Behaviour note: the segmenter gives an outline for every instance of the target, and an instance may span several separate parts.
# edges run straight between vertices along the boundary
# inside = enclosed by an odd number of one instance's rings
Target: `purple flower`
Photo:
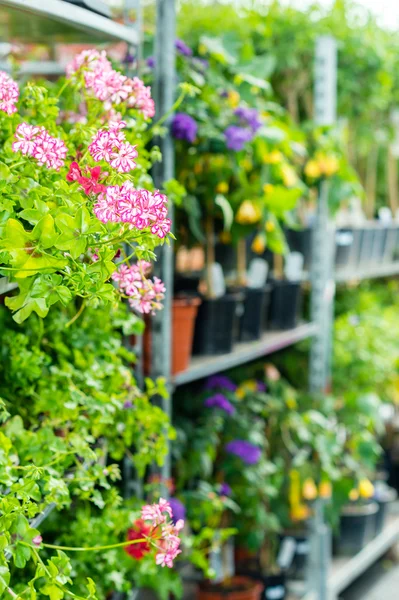
[[[260,381],[257,381],[257,391],[261,392],[265,392],[267,391],[267,387],[265,383]]]
[[[218,388],[233,392],[237,390],[237,386],[232,380],[227,377],[223,375],[213,375],[206,380],[205,389],[216,389]]]
[[[242,125],[249,126],[253,133],[254,133],[263,125],[259,119],[259,115],[258,111],[254,108],[250,108],[242,106],[236,109],[234,113],[240,120]]]
[[[226,140],[226,144],[227,148],[231,150],[238,151],[242,150],[245,144],[250,141],[253,137],[253,133],[251,129],[233,125],[225,129],[224,133]]]
[[[204,405],[209,408],[218,408],[223,411],[230,415],[234,414],[235,408],[223,394],[218,393],[206,399]]]
[[[249,465],[255,464],[259,461],[261,454],[261,449],[255,446],[248,441],[236,439],[226,444],[225,451],[238,457],[245,463]]]
[[[125,409],[129,409],[133,407],[133,403],[129,400],[128,400],[124,402],[123,407]]]
[[[185,113],[176,113],[172,123],[172,135],[177,139],[181,139],[193,143],[195,139],[197,134],[198,126],[196,122],[192,117]]]
[[[175,47],[178,53],[184,56],[188,57],[192,56],[193,52],[191,48],[186,45],[182,40],[176,38],[175,43]]]
[[[204,71],[209,67],[209,61],[203,58],[195,57],[197,58],[193,58],[192,62],[194,66],[198,68],[199,70]]]
[[[230,486],[225,482],[224,482],[220,484],[219,494],[222,496],[230,496],[232,492],[232,490]]]
[[[146,59],[146,63],[149,68],[154,69],[156,64],[156,61],[154,56],[150,56]]]
[[[171,498],[169,499],[169,503],[171,507],[173,516],[172,519],[173,523],[176,524],[178,520],[185,520],[186,512],[186,511],[185,507],[181,501],[176,498]]]

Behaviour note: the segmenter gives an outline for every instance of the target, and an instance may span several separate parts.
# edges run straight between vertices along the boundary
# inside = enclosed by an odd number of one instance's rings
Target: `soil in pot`
[[[270,305],[270,309],[268,312],[268,324],[271,329],[276,330],[281,330],[294,328],[297,325],[302,303],[302,290],[300,282],[295,282],[283,280],[275,280],[271,283],[272,287]]]
[[[231,352],[237,329],[237,305],[241,298],[240,294],[226,294],[225,296],[215,299],[204,299],[198,310],[195,327],[193,353],[201,355],[211,355],[222,354]]]
[[[335,549],[337,554],[345,556],[353,556],[359,552],[363,547],[375,537],[375,518],[379,508],[375,501],[365,505],[351,505],[344,507],[341,513],[339,537],[335,541]]]
[[[197,600],[260,600],[263,587],[262,583],[254,581],[249,578],[236,576],[224,583],[219,584],[205,583],[201,584],[197,596]]]
[[[385,526],[390,504],[395,501],[397,497],[397,493],[395,489],[388,487],[382,491],[375,499],[378,505],[378,510],[375,516],[375,535],[380,534]]]

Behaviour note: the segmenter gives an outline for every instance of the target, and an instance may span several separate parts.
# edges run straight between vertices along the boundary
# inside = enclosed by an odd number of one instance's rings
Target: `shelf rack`
[[[224,371],[271,354],[316,334],[317,328],[314,323],[302,323],[295,328],[283,331],[268,332],[264,334],[260,340],[249,342],[238,343],[231,353],[214,356],[208,356],[194,357],[191,361],[189,368],[185,371],[172,376],[172,382],[175,387]]]
[[[62,0],[0,0],[0,39],[25,42],[50,43],[101,43],[111,41],[124,41],[130,44],[138,44],[138,33],[131,28],[83,8],[74,6]]]
[[[337,283],[356,281],[394,276],[399,274],[399,261],[391,264],[380,264],[372,265],[365,269],[361,267],[357,270],[353,269],[347,270],[342,269],[336,272],[335,279]]]

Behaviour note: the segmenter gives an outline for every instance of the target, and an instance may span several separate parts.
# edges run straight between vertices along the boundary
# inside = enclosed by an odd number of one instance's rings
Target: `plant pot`
[[[353,242],[350,248],[349,256],[347,262],[347,268],[352,271],[357,268],[359,261],[360,254],[361,248],[361,244],[363,233],[363,229],[359,228],[353,228],[352,231],[353,238]]]
[[[335,236],[335,267],[336,271],[341,271],[347,269],[350,261],[351,255],[352,250],[355,239],[354,232],[352,229],[345,229],[343,228],[336,231]]]
[[[302,302],[302,290],[300,282],[294,282],[282,280],[273,280],[270,303],[270,309],[268,312],[268,324],[271,329],[276,330],[292,329],[297,325]]]
[[[285,230],[286,240],[290,250],[290,252],[298,252],[302,254],[304,259],[304,264],[303,266],[304,270],[309,270],[311,265],[312,243],[312,229],[313,228],[309,227],[302,230],[289,229]]]
[[[259,598],[262,600],[284,600],[286,596],[286,577],[285,573],[281,572],[277,574],[263,574],[260,567],[258,559],[254,558],[244,562],[240,566],[240,574],[256,581],[261,582],[262,588],[261,596]]]
[[[383,260],[384,263],[389,264],[393,262],[394,258],[397,241],[399,237],[399,230],[397,226],[392,225],[387,228],[386,240],[384,249]]]
[[[375,516],[375,535],[381,533],[384,528],[390,504],[395,501],[397,497],[397,493],[395,489],[391,488],[387,488],[381,495],[381,496],[375,499],[378,505],[378,510]]]
[[[237,252],[236,247],[230,244],[224,244],[220,242],[215,244],[215,261],[221,265],[224,273],[225,277],[227,277],[236,271],[237,267]]]
[[[201,299],[197,297],[191,298],[177,298],[173,300],[172,313],[172,374],[180,373],[188,368],[189,362],[191,357],[193,342],[195,321],[199,307],[201,303]]]
[[[211,583],[205,583],[200,585],[197,596],[197,600],[258,600],[260,599],[263,587],[262,583],[254,581],[249,578],[236,576],[232,578],[228,583],[212,585]]]
[[[199,297],[187,297],[177,298],[173,299],[172,310],[172,373],[173,375],[186,370],[190,361],[192,350],[195,320],[201,300]],[[143,362],[145,375],[149,375],[151,370],[152,343],[151,328],[151,321],[148,315],[145,320],[146,326],[143,336],[143,352],[144,358]]]
[[[375,518],[379,508],[377,502],[372,502],[363,506],[353,505],[348,505],[342,509],[340,521],[340,529],[339,536],[336,540],[335,548],[338,555],[353,556],[363,549],[363,547],[375,537]]]
[[[204,299],[198,310],[195,327],[194,340],[194,354],[207,355],[211,355],[222,354],[231,352],[237,329],[237,304],[240,299],[240,294],[227,294],[221,298],[215,299]]]
[[[266,285],[265,287],[260,289],[248,288],[245,291],[245,296],[243,304],[243,313],[240,317],[239,322],[239,341],[254,341],[260,339],[264,328],[264,323],[269,307],[271,295],[271,285]]]
[[[303,580],[306,576],[306,567],[307,567],[310,548],[309,534],[304,531],[288,531],[280,537],[282,543],[285,537],[294,538],[296,543],[294,556],[291,564],[288,569],[288,574],[290,578],[297,580]]]
[[[373,250],[371,260],[371,264],[376,265],[381,264],[383,261],[387,236],[387,228],[377,222],[375,225],[373,245]]]

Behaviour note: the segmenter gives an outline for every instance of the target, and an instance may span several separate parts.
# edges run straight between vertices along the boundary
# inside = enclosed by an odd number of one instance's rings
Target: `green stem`
[[[177,99],[171,108],[149,129],[149,133],[150,132],[156,127],[161,126],[169,117],[172,114],[177,110],[182,103],[184,99],[186,96],[186,92],[182,91]]]
[[[71,80],[70,79],[66,79],[66,80],[60,89],[56,97],[58,99],[66,88],[71,82]]]
[[[44,543],[41,544],[43,547],[56,550],[67,551],[81,552],[92,551],[100,551],[113,549],[120,548],[139,543],[145,543],[149,540],[142,538],[114,544],[102,546],[86,547],[77,547],[61,546]]]
[[[66,323],[65,328],[69,328],[80,316],[85,308],[86,304],[84,299],[79,309],[72,319]]]

